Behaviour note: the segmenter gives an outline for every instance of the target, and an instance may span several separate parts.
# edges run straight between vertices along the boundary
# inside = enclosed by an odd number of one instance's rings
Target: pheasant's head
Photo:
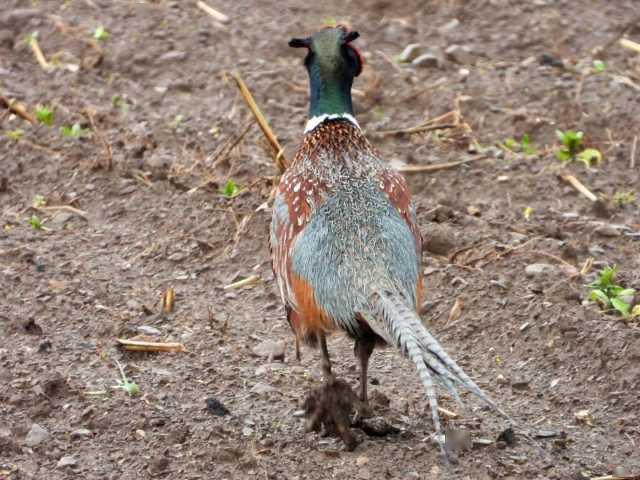
[[[311,100],[310,113],[311,117],[325,114],[352,114],[351,96],[350,92],[354,77],[358,76],[362,72],[363,62],[357,49],[350,43],[360,35],[355,31],[350,31],[345,27],[340,25],[333,28],[325,28],[307,38],[295,38],[289,41],[289,45],[294,48],[307,48],[308,52],[304,62],[310,77],[311,91]]]

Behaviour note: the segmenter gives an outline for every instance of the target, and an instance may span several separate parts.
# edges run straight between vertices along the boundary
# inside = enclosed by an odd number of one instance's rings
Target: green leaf
[[[570,152],[566,149],[562,148],[558,150],[557,150],[555,154],[558,159],[563,162],[567,162],[571,160],[572,156]]]
[[[79,123],[75,123],[71,126],[65,126],[61,127],[60,132],[63,137],[72,138],[80,138],[87,137],[91,136],[91,130],[89,129],[82,128]]]
[[[601,60],[595,59],[592,64],[594,72],[597,73],[601,73],[605,71],[606,67],[605,63]]]
[[[221,191],[222,195],[226,198],[230,199],[236,197],[240,192],[240,190],[236,183],[233,180],[229,179],[224,186]]]
[[[101,24],[100,26],[96,27],[96,28],[93,33],[93,37],[97,40],[102,41],[106,40],[109,36],[109,34],[104,28]]]
[[[628,296],[632,296],[635,294],[636,290],[632,288],[627,288],[619,292],[617,296],[628,297]]]
[[[29,218],[28,222],[34,230],[41,230],[43,226],[42,221],[38,216],[33,215]]]
[[[578,153],[577,159],[582,162],[589,168],[594,162],[596,165],[600,165],[602,161],[602,154],[597,149],[589,148],[584,150],[579,154]]]
[[[33,207],[37,208],[40,207],[44,206],[46,203],[45,197],[43,195],[37,194],[37,196],[36,194],[32,203]]]
[[[39,122],[47,126],[52,126],[54,121],[54,112],[50,107],[45,105],[46,106],[38,106],[36,110],[36,117]]]
[[[8,138],[16,142],[20,140],[24,132],[20,129],[14,129],[16,130],[6,131],[5,134]]]
[[[565,134],[561,130],[557,129],[555,131],[556,136],[560,142],[564,144],[565,142]]]
[[[618,298],[612,298],[611,301],[611,305],[619,312],[625,317],[629,315],[630,309],[630,305],[627,303]]]
[[[638,304],[634,306],[630,313],[630,318],[636,318],[640,317],[640,304]]]
[[[590,300],[594,301],[601,304],[604,307],[608,307],[610,303],[610,301],[607,295],[601,290],[595,289],[590,292]]]

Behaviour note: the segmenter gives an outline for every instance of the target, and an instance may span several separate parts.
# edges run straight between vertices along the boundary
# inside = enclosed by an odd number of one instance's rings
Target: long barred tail
[[[441,427],[438,412],[438,404],[433,382],[434,376],[456,400],[461,404],[456,387],[460,386],[471,392],[503,417],[512,421],[510,417],[495,404],[470,378],[443,349],[423,325],[417,313],[407,305],[406,301],[398,294],[387,290],[381,290],[374,295],[373,306],[375,319],[374,323],[382,322],[378,327],[383,327],[385,333],[384,337],[391,340],[415,365],[425,389],[430,406],[437,439],[442,451],[446,455],[441,439]]]

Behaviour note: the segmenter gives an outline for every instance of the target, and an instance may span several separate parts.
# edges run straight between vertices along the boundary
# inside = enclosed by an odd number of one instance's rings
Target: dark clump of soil
[[[18,479],[234,478],[307,479],[342,478],[563,479],[640,474],[640,327],[637,319],[603,311],[589,299],[589,284],[604,266],[617,264],[619,284],[640,290],[639,135],[640,54],[620,45],[621,37],[640,43],[636,0],[579,2],[485,0],[342,2],[204,1],[228,17],[213,18],[192,2],[167,0],[128,2],[3,0],[0,12],[0,286],[0,478]],[[287,47],[287,40],[317,31],[326,17],[348,22],[362,34],[356,42],[367,64],[355,83],[354,101],[357,119],[385,159],[393,164],[427,165],[474,160],[445,170],[408,174],[425,243],[425,324],[463,369],[540,444],[498,437],[508,426],[465,395],[466,410],[444,395],[440,399],[447,431],[465,431],[456,466],[444,467],[435,444],[428,406],[415,371],[394,349],[377,350],[371,358],[371,407],[400,432],[378,436],[365,435],[363,426],[347,429],[361,443],[348,452],[341,439],[305,431],[301,404],[320,383],[318,352],[305,347],[298,362],[271,271],[268,246],[269,200],[276,172],[269,149],[228,74],[240,73],[292,159],[307,117],[307,82],[300,51]],[[583,146],[603,153],[602,164],[559,163],[555,129],[584,131]],[[328,341],[334,370],[347,387],[358,384],[351,340],[337,334]],[[185,345],[181,353],[126,353],[115,346],[119,333]],[[389,131],[413,127],[452,111],[443,129],[394,134]],[[33,117],[40,105],[54,111],[52,126],[22,119],[17,104]],[[120,387],[117,359],[141,392],[133,397]],[[253,350],[267,340],[285,348],[283,355],[256,355]],[[570,173],[598,198],[594,203],[566,182]],[[39,65],[28,40],[34,33],[50,70]],[[175,293],[172,312],[162,310],[162,299],[170,287]],[[416,43],[415,58],[397,61],[406,46]]]

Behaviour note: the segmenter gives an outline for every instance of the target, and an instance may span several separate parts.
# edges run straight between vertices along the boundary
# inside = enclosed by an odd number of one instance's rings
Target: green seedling
[[[564,132],[560,130],[556,130],[556,135],[562,145],[555,152],[557,158],[564,163],[572,161],[580,161],[590,168],[594,163],[598,165],[602,162],[602,153],[596,149],[591,148],[583,149],[582,147],[583,131],[578,131],[568,130]]]
[[[525,208],[523,212],[523,218],[527,221],[529,221],[531,218],[534,212],[534,209],[531,207],[529,206]]]
[[[537,155],[538,153],[537,149],[531,144],[530,138],[528,134],[524,134],[519,142],[513,138],[509,138],[505,139],[502,145],[506,149],[513,152],[521,152],[527,155]]]
[[[36,109],[36,117],[39,122],[49,127],[53,125],[54,121],[54,113],[52,109],[48,106],[44,105],[38,105]]]
[[[575,132],[572,130],[568,130],[564,132],[560,130],[556,130],[556,135],[562,145],[562,147],[556,151],[556,157],[563,162],[567,162],[573,160],[578,153],[582,143],[583,133],[582,131]]]
[[[613,309],[621,314],[623,317],[628,318],[639,313],[637,308],[631,309],[631,303],[636,290],[618,285],[614,282],[617,271],[617,266],[607,267],[600,271],[596,280],[589,285],[590,289],[589,298],[597,303],[606,310]]]
[[[34,41],[36,41],[39,35],[39,33],[38,31],[34,31],[26,36],[25,41],[25,42],[27,45],[31,45]]]
[[[175,130],[179,128],[182,123],[185,117],[181,114],[177,114],[174,118],[169,124],[169,127]]]
[[[225,198],[230,199],[234,198],[240,194],[242,190],[238,186],[233,180],[229,179],[226,183],[221,189],[221,193]]]
[[[99,41],[104,41],[108,39],[109,35],[109,34],[106,30],[101,24],[100,26],[96,27],[96,28],[93,33],[93,38]]]
[[[79,123],[75,123],[71,126],[65,126],[61,127],[60,131],[62,136],[68,138],[75,138],[77,139],[91,136],[91,130],[89,129],[82,128]]]
[[[621,191],[615,193],[612,199],[613,204],[618,207],[622,207],[629,204],[634,203],[636,199],[636,195],[634,191],[627,191],[623,192]]]
[[[117,389],[121,389],[125,391],[130,396],[135,396],[140,393],[140,389],[137,384],[128,380],[124,372],[124,370],[120,363],[116,359],[115,362],[120,372],[121,378],[116,381],[119,383],[111,388]]]
[[[593,72],[596,73],[601,73],[605,71],[606,67],[606,65],[602,60],[596,59],[597,60],[593,60],[592,66],[593,68]]]
[[[24,132],[20,129],[14,129],[16,130],[6,131],[5,134],[8,138],[16,142],[20,140]]]
[[[34,208],[38,208],[43,206],[46,205],[46,200],[44,196],[39,194],[36,194],[34,198],[32,205]]]
[[[43,228],[43,221],[38,217],[34,215],[32,215],[28,220],[29,225],[35,230],[42,230]]]

